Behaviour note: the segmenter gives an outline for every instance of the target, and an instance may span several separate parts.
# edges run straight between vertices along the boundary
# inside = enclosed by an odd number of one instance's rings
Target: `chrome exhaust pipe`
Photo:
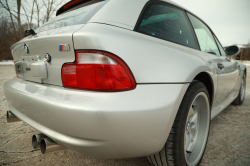
[[[11,111],[7,111],[7,121],[8,123],[21,121],[19,118],[14,115]]]
[[[48,137],[46,135],[42,134],[36,134],[38,135],[33,135],[32,138],[32,145],[34,149],[39,149],[40,147],[40,143],[42,139]]]
[[[65,148],[59,145],[51,139],[49,138],[43,138],[40,143],[40,147],[42,154],[48,153],[50,152],[57,151]]]

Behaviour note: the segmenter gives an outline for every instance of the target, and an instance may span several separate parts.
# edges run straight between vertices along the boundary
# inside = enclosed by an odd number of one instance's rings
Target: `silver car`
[[[36,30],[31,29],[25,31],[26,37],[12,46],[11,50],[15,63],[16,77],[4,83],[4,90],[10,111],[6,114],[9,122],[21,120],[42,133],[32,137],[33,148],[40,148],[45,153],[63,148],[69,148],[90,155],[105,158],[128,158],[144,156],[148,156],[149,161],[156,166],[177,165],[187,165],[192,166],[200,164],[205,150],[209,131],[210,121],[231,103],[241,105],[244,99],[246,82],[246,66],[230,58],[240,52],[238,46],[231,46],[224,50],[216,36],[206,24],[191,12],[169,0],[81,0],[73,0],[61,7],[57,12],[57,16]]]

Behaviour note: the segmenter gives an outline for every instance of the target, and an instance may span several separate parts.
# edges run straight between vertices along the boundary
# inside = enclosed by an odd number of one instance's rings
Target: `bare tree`
[[[2,16],[0,19],[0,49],[0,61],[3,60],[11,60],[12,58],[10,51],[10,49],[9,49],[12,44],[17,41],[16,36],[16,34],[13,27],[11,22],[9,22],[9,20],[8,16]],[[17,23],[14,23],[15,26],[17,26]]]
[[[15,15],[13,13],[10,8],[7,0],[5,0],[5,5],[4,2],[0,1],[1,6],[9,12],[7,13],[9,13],[12,25],[12,26],[14,29],[16,36],[17,40],[18,39],[18,35],[16,31],[16,28],[14,23],[13,16],[16,20],[17,19],[19,18]]]
[[[19,39],[23,38],[22,37],[21,21],[20,14],[21,4],[21,0],[17,0],[17,19],[18,25]]]
[[[39,28],[40,24],[40,11],[42,7],[40,5],[37,0],[34,0],[35,6],[36,6],[37,20],[37,25]],[[39,8],[39,6],[40,6],[40,7]]]
[[[21,5],[26,17],[28,25],[28,28],[31,28],[34,12],[35,0],[34,2],[33,0],[30,16],[26,10],[26,6],[25,8],[23,4]]]
[[[0,0],[0,9],[2,8],[6,10],[8,13],[13,27],[16,34],[16,39],[19,40],[23,37],[23,32],[21,19],[21,15],[25,16],[26,19],[30,29],[32,24],[33,26],[33,20],[35,19],[37,23],[38,28],[42,22],[42,24],[43,24],[49,20],[53,15],[58,8],[58,6],[63,4],[66,0],[60,1],[62,0],[41,0],[43,1],[35,0],[32,1],[28,0],[24,0],[24,4],[22,0],[16,0],[16,5],[13,0]],[[10,3],[12,6],[16,6],[16,10],[12,7],[10,7]],[[28,5],[32,3],[32,6]],[[23,13],[20,13],[22,9]],[[17,22],[17,25],[14,23]]]
[[[62,2],[61,0],[58,4],[58,0],[49,0],[45,1],[47,0],[42,0],[44,5],[46,9],[46,12],[43,18],[43,23],[47,22],[50,18],[53,13],[55,12],[58,7]]]
[[[0,5],[5,9],[6,9],[10,16],[13,28],[14,26],[15,28],[15,32],[16,30],[16,29],[13,18],[15,18],[18,24],[17,28],[18,30],[18,32],[16,36],[17,39],[21,39],[22,37],[21,21],[20,15],[21,1],[22,0],[18,0],[16,1],[17,3],[17,11],[16,13],[13,9],[12,11],[9,5],[8,0],[5,0],[5,4],[3,1],[4,0],[0,0]]]
[[[69,0],[0,0],[0,56],[0,60],[7,59],[12,59],[11,53],[9,47],[14,43],[21,39],[24,35],[24,30],[26,29],[38,27],[42,24],[48,21],[52,17],[53,17],[55,12],[58,8],[58,7],[64,3]]]

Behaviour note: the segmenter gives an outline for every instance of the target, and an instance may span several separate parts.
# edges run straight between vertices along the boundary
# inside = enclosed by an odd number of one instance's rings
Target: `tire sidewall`
[[[205,85],[198,81],[195,81],[191,83],[190,87],[196,89],[192,92],[186,91],[189,93],[186,93],[184,97],[186,97],[188,98],[188,102],[184,103],[182,103],[184,108],[184,110],[182,110],[184,113],[181,121],[182,125],[181,123],[180,134],[180,140],[183,140],[183,141],[181,141],[180,151],[181,163],[183,166],[186,165],[187,165],[185,157],[184,148],[184,132],[185,134],[186,120],[188,115],[189,109],[190,108],[193,101],[197,95],[198,93],[203,92],[205,93],[208,99],[208,100],[210,104],[210,98],[207,90],[205,86]],[[202,155],[197,165],[201,165],[200,164],[204,155],[207,144],[208,139],[209,135],[210,128],[211,114],[211,107],[209,104],[209,109],[210,113],[209,114],[209,120],[208,135],[206,139],[206,142],[204,150],[202,153]],[[195,86],[195,84],[201,84],[204,86],[202,87],[199,85],[199,88],[191,87],[191,86]]]
[[[239,95],[240,105],[244,102],[246,89],[246,75],[244,72],[242,79],[244,80],[243,84],[244,82],[244,89],[245,87],[244,91],[244,95],[242,101],[241,98],[242,93],[241,92],[241,87],[240,90]],[[242,82],[241,83],[242,85]]]

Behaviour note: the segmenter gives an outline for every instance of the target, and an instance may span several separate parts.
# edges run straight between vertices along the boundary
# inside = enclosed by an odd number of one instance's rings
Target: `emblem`
[[[27,54],[29,53],[28,45],[24,43],[24,48]]]
[[[70,51],[70,45],[68,44],[60,44],[59,47],[59,51]]]

